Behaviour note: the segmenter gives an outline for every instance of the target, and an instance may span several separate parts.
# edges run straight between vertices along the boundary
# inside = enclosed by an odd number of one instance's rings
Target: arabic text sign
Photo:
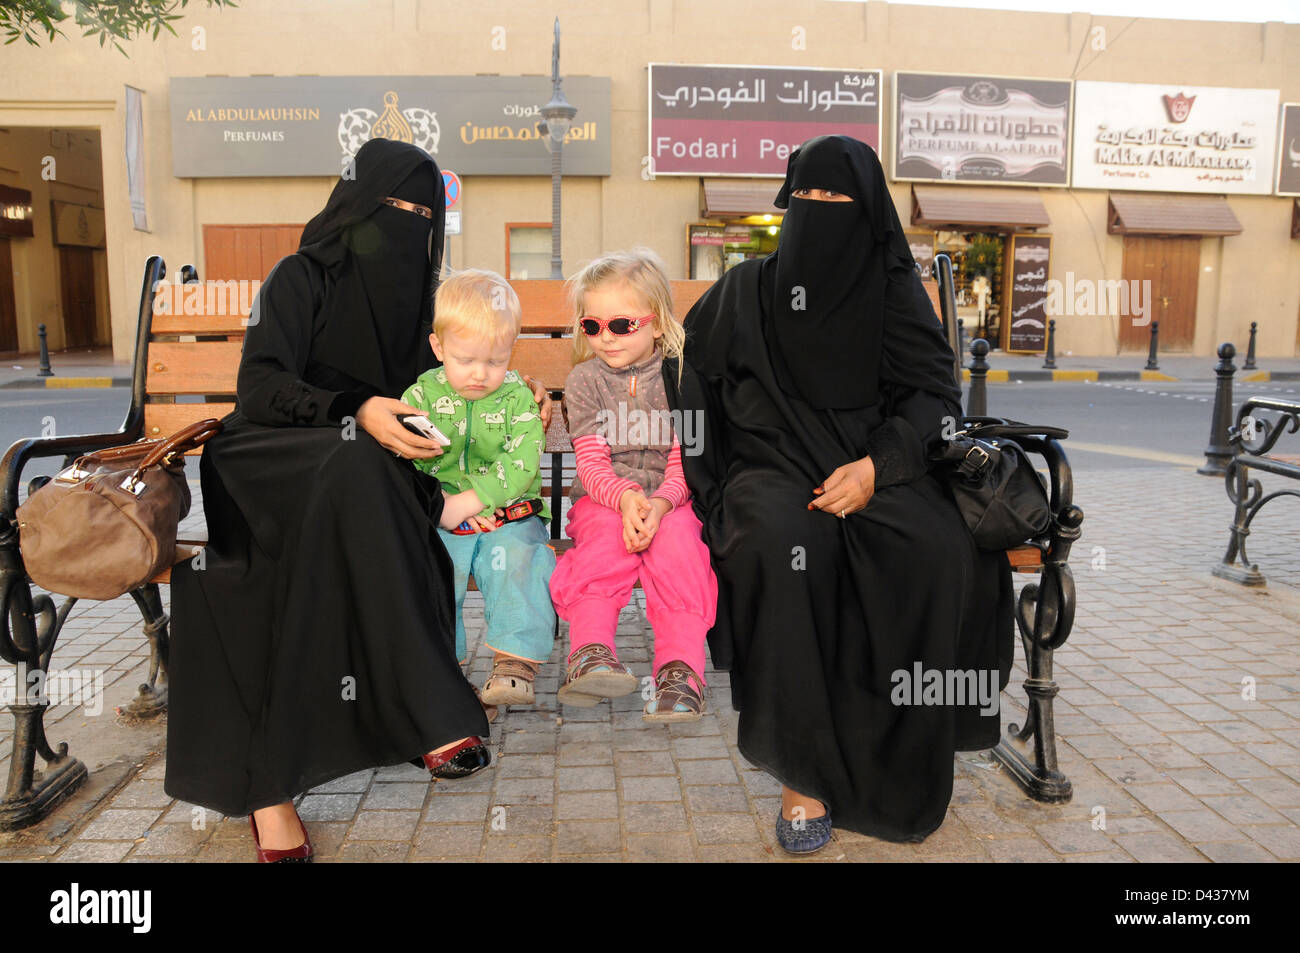
[[[651,63],[650,67],[649,150],[656,174],[784,176],[790,152],[801,143],[818,135],[841,134],[856,138],[879,150],[881,71],[742,66],[685,66]]]
[[[552,95],[547,77],[412,76],[325,76],[317,77],[175,77],[170,84],[173,174],[179,177],[296,176],[339,176],[365,140],[380,137],[410,142],[430,152],[440,164],[470,175],[550,175],[550,157],[539,134],[540,108]],[[564,173],[578,175],[610,175],[611,163],[610,128],[610,80],[606,77],[566,77],[565,94],[579,109],[564,146]]]
[[[899,72],[895,74],[895,119],[894,178],[905,180],[948,180],[962,182],[1014,182],[1064,186],[1068,184],[1070,81]]]
[[[1006,349],[1010,351],[1043,352],[1046,346],[1048,285],[1051,239],[1048,235],[1017,234],[1009,238],[1010,288],[1003,307],[1003,323],[1007,326]]]
[[[1252,194],[1267,194],[1272,190],[1279,94],[1277,90],[1076,81],[1073,186],[1081,188]]]
[[[1282,108],[1282,129],[1278,165],[1276,191],[1283,195],[1300,195],[1300,103],[1287,103]]]

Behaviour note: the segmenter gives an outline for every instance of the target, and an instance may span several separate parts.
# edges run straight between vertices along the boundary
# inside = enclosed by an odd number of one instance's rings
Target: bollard
[[[1235,369],[1232,359],[1236,352],[1234,345],[1227,341],[1218,348],[1219,363],[1215,368],[1217,378],[1209,443],[1205,451],[1206,463],[1196,471],[1200,474],[1216,476],[1226,474],[1227,464],[1234,455],[1234,450],[1228,441],[1228,431],[1232,422],[1233,406],[1233,395],[1232,380]]]
[[[1158,370],[1157,356],[1158,344],[1158,321],[1151,321],[1151,327],[1149,353],[1147,362],[1145,366],[1145,370]]]
[[[51,368],[47,342],[47,332],[46,325],[42,323],[38,327],[39,351],[39,368],[37,374],[38,377],[44,377],[55,376]]]
[[[966,412],[968,416],[987,416],[986,380],[989,367],[986,357],[990,350],[990,344],[983,338],[976,338],[972,343],[970,349],[973,359],[970,368],[970,386]]]
[[[1257,322],[1252,321],[1250,327],[1250,332],[1247,356],[1243,368],[1245,370],[1252,370],[1256,369],[1256,346]]]
[[[1046,369],[1054,369],[1057,367],[1054,354],[1055,334],[1056,322],[1054,318],[1049,320],[1045,360],[1042,366]]]

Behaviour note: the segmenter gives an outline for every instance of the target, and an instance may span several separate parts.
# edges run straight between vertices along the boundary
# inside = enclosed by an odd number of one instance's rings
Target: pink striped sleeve
[[[642,490],[640,485],[628,479],[619,477],[613,470],[609,445],[602,434],[588,434],[572,437],[576,460],[577,474],[582,486],[596,503],[618,511],[620,497],[627,489]]]
[[[663,484],[655,492],[652,497],[661,497],[669,501],[674,509],[681,506],[689,499],[690,491],[685,481],[681,458],[681,449],[678,439],[675,435],[668,456]]]

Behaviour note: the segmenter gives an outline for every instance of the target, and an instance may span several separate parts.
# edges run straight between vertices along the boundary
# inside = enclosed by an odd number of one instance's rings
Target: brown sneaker
[[[535,700],[534,680],[538,669],[535,663],[508,656],[496,656],[492,671],[479,696],[484,706],[513,705],[532,705]]]
[[[662,666],[656,676],[654,697],[645,704],[642,720],[654,723],[674,723],[695,721],[701,718],[706,706],[702,695],[703,682],[690,666],[681,661],[672,661]]]
[[[579,648],[572,655],[567,668],[565,680],[558,693],[558,702],[578,707],[593,707],[604,699],[626,695],[638,689],[638,680],[617,659],[607,646],[597,643],[590,643]]]

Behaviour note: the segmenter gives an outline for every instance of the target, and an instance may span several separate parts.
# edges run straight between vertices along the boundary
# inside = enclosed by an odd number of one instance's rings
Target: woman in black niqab
[[[174,797],[230,815],[256,813],[263,846],[277,847],[277,831],[297,830],[291,800],[316,785],[367,768],[410,761],[459,739],[489,734],[484,712],[455,659],[451,562],[436,533],[444,499],[437,483],[416,471],[407,458],[440,453],[436,445],[405,431],[393,416],[404,407],[396,398],[433,361],[427,340],[442,252],[443,178],[432,157],[414,146],[377,138],[357,151],[353,176],[340,179],[324,210],[306,226],[299,250],[278,262],[258,293],[245,339],[236,409],[201,457],[200,472],[209,537],[202,569],[183,562],[172,573],[174,633],[171,658],[166,791]]]
[[[917,671],[983,671],[999,691],[1009,676],[1012,630],[1010,573],[1004,555],[979,552],[945,487],[928,471],[927,450],[941,439],[945,420],[961,416],[951,351],[917,274],[874,150],[846,136],[811,139],[793,153],[776,204],[787,209],[777,252],[729,270],[688,313],[681,383],[670,361],[663,368],[671,405],[694,423],[695,446],[683,445],[683,466],[719,582],[719,610],[708,640],[715,668],[729,671],[741,753],[785,785],[784,818],[801,806],[814,819],[824,805],[838,826],[892,840],[921,840],[942,823],[952,791],[954,751],[993,746],[999,737],[999,719],[974,698],[963,704],[917,704],[897,688]]]

